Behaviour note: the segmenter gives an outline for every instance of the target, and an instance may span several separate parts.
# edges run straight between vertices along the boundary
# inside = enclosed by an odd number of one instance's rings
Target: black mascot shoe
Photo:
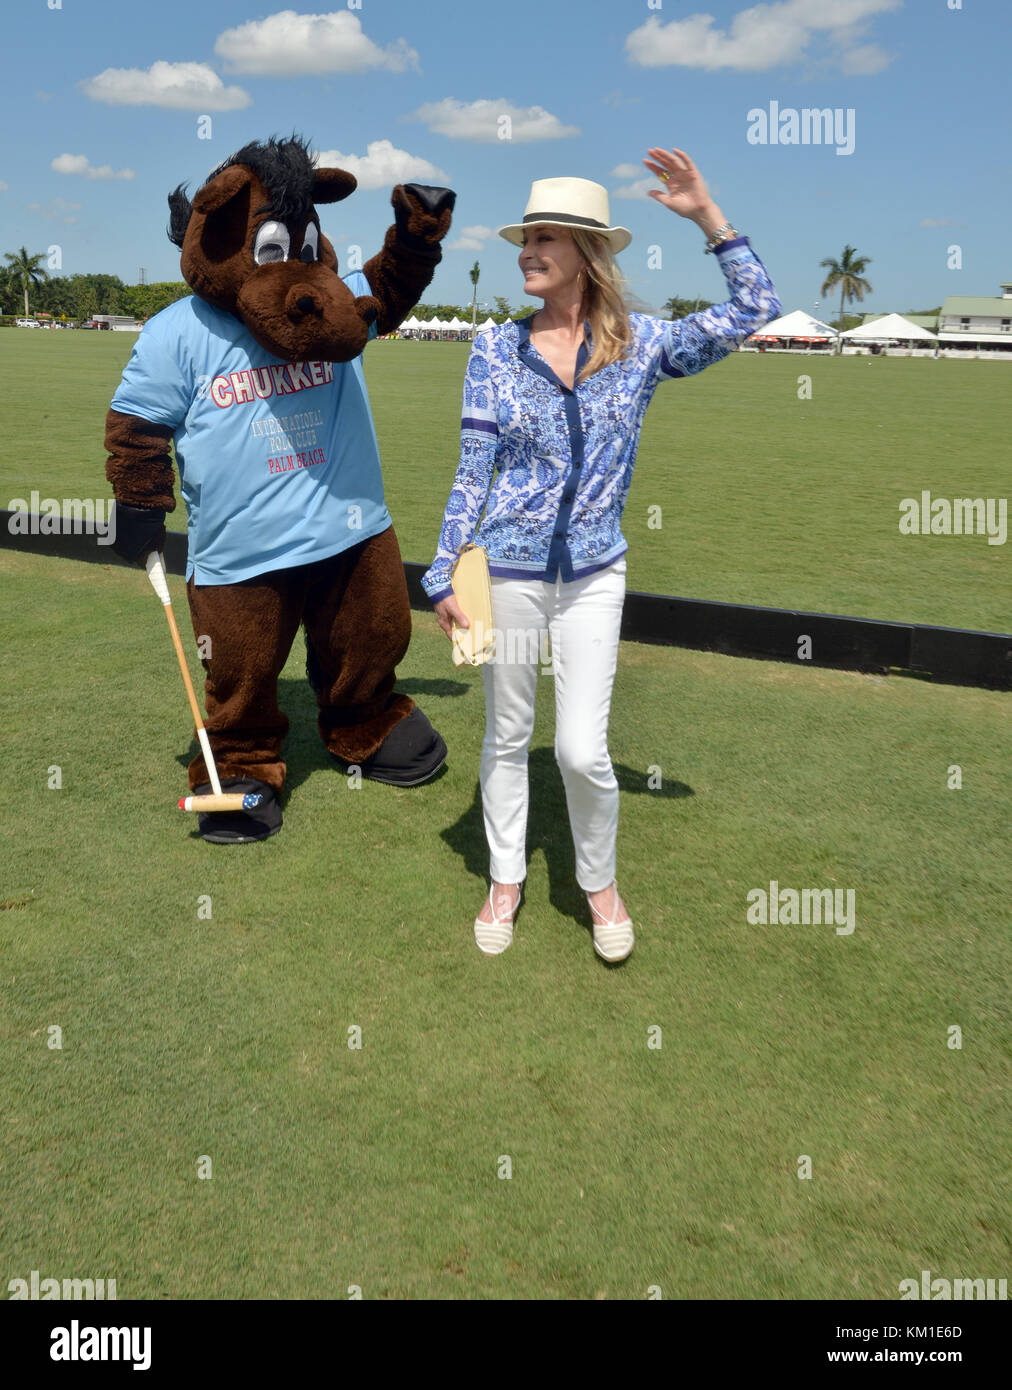
[[[221,781],[222,792],[260,794],[263,798],[260,805],[248,811],[198,813],[198,834],[209,842],[224,844],[246,843],[265,839],[281,830],[283,821],[281,808],[275,790],[259,780],[246,778],[226,778]],[[196,787],[190,795],[207,795],[213,791],[209,782]]]
[[[431,779],[447,760],[447,745],[418,706],[395,726],[376,752],[360,765],[362,777],[393,785],[405,787],[418,785]],[[335,754],[330,755],[345,772],[352,766]]]

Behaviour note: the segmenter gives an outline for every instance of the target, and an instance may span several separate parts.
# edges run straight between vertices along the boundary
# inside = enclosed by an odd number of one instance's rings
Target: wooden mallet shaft
[[[154,551],[147,556],[146,567],[150,581],[163,605],[172,638],[175,651],[194,721],[196,734],[202,751],[214,795],[223,796],[222,789],[200,709],[195,693],[174,615],[161,554]]]
[[[165,606],[165,612],[184,683],[194,722],[195,728],[199,730],[203,729],[202,713],[198,704],[182,645],[181,638],[175,618],[172,604]]]

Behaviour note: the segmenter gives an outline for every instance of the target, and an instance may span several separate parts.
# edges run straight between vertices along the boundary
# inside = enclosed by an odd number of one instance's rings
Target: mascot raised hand
[[[409,786],[431,779],[447,757],[445,743],[412,699],[395,691],[395,669],[407,650],[411,631],[409,603],[397,538],[385,504],[378,447],[360,360],[368,339],[395,330],[432,279],[456,196],[451,190],[406,183],[392,189],[393,221],[378,255],[342,278],[334,248],[321,231],[317,206],[345,199],[357,186],[351,173],[315,166],[307,144],[296,138],[248,144],[217,168],[190,201],[181,187],[170,194],[170,237],[181,249],[181,273],[195,292],[152,318],[139,337],[106,419],[107,475],[117,500],[117,552],[138,563],[164,543],[164,517],[174,506],[172,444],[188,519],[187,591],[194,632],[204,656],[206,725],[223,790],[262,794],[256,811],[200,816],[202,837],[224,843],[262,839],[280,829],[286,769],[281,750],[289,721],[277,704],[277,683],[300,627],[304,627],[321,737],[338,765],[394,785]],[[189,765],[189,786],[195,795],[210,789],[202,754]]]

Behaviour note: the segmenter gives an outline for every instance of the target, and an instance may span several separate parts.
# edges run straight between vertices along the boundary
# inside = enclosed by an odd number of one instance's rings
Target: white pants
[[[555,756],[563,779],[575,851],[577,884],[586,892],[598,892],[614,882],[619,793],[607,747],[607,731],[625,591],[626,560],[624,556],[609,567],[572,582],[492,578],[493,619],[498,636],[495,658],[482,666],[486,701],[486,730],[481,753],[480,779],[492,880],[502,883],[519,883],[526,877],[526,834],[529,798],[527,756],[534,725],[539,660],[549,661],[554,673],[556,704]]]

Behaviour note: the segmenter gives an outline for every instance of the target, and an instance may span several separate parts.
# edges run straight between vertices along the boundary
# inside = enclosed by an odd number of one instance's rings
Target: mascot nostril
[[[342,278],[333,246],[321,230],[317,208],[350,196],[357,182],[347,171],[319,166],[303,140],[251,142],[219,166],[190,200],[181,185],[170,196],[170,238],[181,250],[181,272],[194,293],[152,317],[141,333],[106,418],[107,477],[117,500],[116,552],[140,564],[162,542],[164,515],[175,507],[172,443],[188,512],[187,591],[195,633],[215,635],[206,660],[206,726],[222,787],[261,794],[261,805],[249,812],[200,814],[199,835],[218,844],[259,840],[281,829],[286,770],[281,744],[289,722],[277,704],[278,682],[300,624],[306,635],[307,673],[316,693],[318,733],[339,768],[404,788],[430,780],[446,760],[446,745],[410,697],[395,691],[396,673],[412,635],[404,566],[384,494],[379,454],[361,360],[367,341],[394,331],[421,298],[439,263],[455,195],[448,190],[400,183],[390,195],[395,218],[378,253]],[[204,790],[209,776],[202,752],[189,766],[190,792]],[[284,255],[311,246],[312,259]]]
[[[318,334],[328,307],[328,296],[313,286],[301,280],[283,292],[283,306],[288,320],[300,335]],[[317,354],[312,349],[317,345],[307,337],[304,351],[306,359]],[[306,324],[307,316],[311,316],[312,321]],[[340,360],[335,351],[334,358]]]

